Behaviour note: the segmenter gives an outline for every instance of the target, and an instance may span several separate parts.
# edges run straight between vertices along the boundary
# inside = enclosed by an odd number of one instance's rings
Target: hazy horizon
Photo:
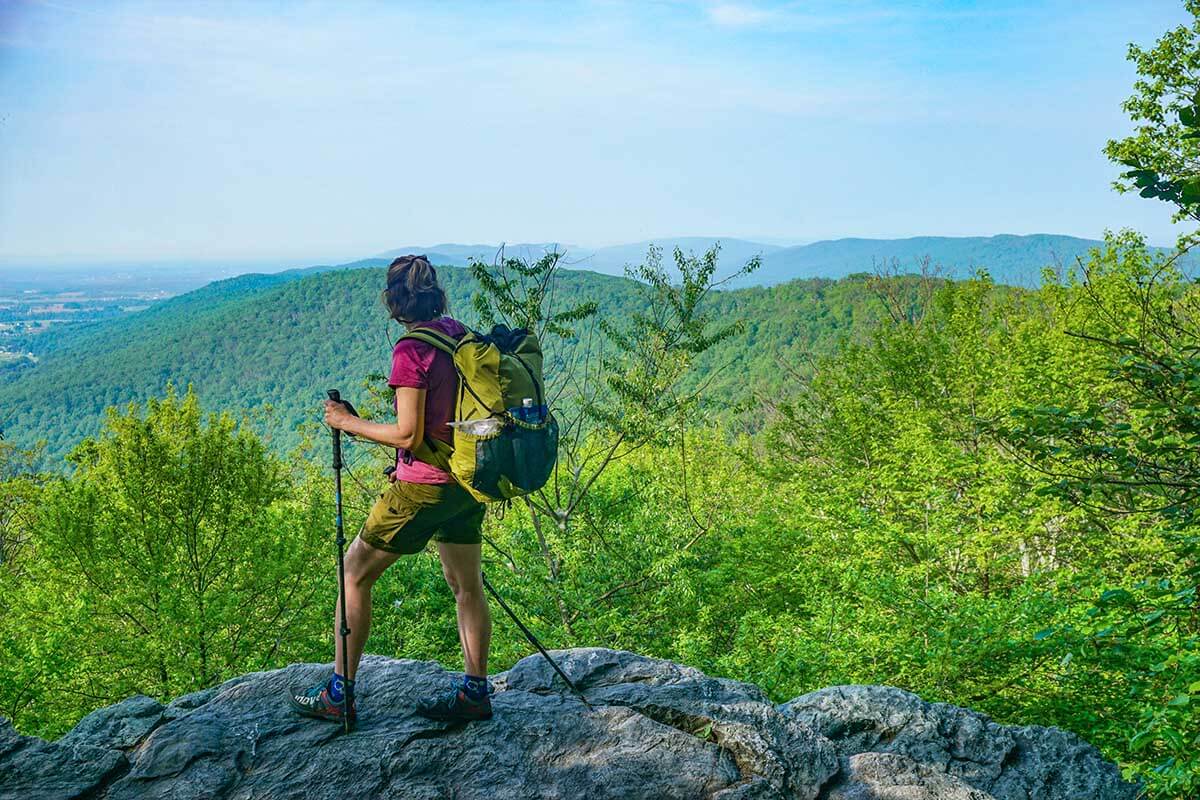
[[[129,270],[133,272],[192,269],[213,279],[257,272],[268,273],[318,266],[337,266],[367,259],[385,257],[381,252],[346,255],[323,259],[285,258],[143,258],[83,260],[68,258],[22,258],[0,257],[0,275],[11,276],[31,267],[58,274],[84,270],[112,270],[103,274],[112,275],[121,270]],[[653,237],[635,242],[620,242],[594,247],[568,243],[557,244],[569,257],[573,253],[589,256],[596,251],[663,240],[695,238],[745,241],[783,249],[849,239],[860,239],[876,241],[900,241],[917,238],[988,238],[1005,235],[1029,236],[1046,235],[1063,235],[1043,231],[1029,234],[995,234],[979,237],[947,237],[936,234],[920,234],[909,237],[841,237],[835,239],[820,238],[791,244],[780,243],[788,239],[771,241],[741,237],[715,237],[703,236]],[[401,245],[411,248],[413,252],[435,252],[439,245],[492,247],[501,243],[463,241],[459,242],[437,242],[426,245]],[[571,269],[595,270],[585,262],[566,264]],[[1159,247],[1171,247],[1175,243],[1148,241],[1149,245]],[[508,247],[541,243],[535,242],[508,243]]]

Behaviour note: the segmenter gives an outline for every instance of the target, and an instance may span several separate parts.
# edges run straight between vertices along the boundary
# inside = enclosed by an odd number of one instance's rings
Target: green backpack
[[[419,327],[406,333],[400,338],[420,340],[450,355],[458,376],[458,388],[452,421],[453,445],[426,437],[410,455],[449,472],[480,502],[502,501],[530,493],[544,486],[556,462],[559,427],[546,406],[542,351],[535,335],[523,329],[511,330],[499,324],[486,335],[471,330],[457,341],[436,331]]]

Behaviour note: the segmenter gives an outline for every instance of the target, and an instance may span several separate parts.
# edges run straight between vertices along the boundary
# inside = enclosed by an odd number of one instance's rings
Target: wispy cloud
[[[708,18],[713,22],[719,25],[733,27],[757,26],[767,22],[774,16],[774,12],[745,4],[727,3],[720,3],[709,6],[706,10]]]
[[[858,3],[783,2],[779,3],[709,2],[703,6],[705,17],[710,23],[719,27],[769,31],[781,34],[811,32],[839,28],[869,27],[901,19],[916,20],[932,20],[943,15],[958,15],[962,12],[943,9],[909,6],[892,3],[871,2]]]

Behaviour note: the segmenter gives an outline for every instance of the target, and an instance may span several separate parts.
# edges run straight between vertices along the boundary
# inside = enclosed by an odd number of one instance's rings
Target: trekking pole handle
[[[340,471],[342,468],[342,432],[335,428],[330,428],[330,433],[334,434],[334,471]],[[329,398],[336,403],[343,403],[342,394],[335,389],[328,390]],[[341,486],[338,486],[338,495],[341,495]],[[338,483],[341,483],[341,477],[338,477]],[[337,500],[341,500],[340,496]]]
[[[327,393],[330,400],[342,404],[353,416],[358,417],[360,416],[356,409],[350,401],[341,398],[339,390],[335,389],[328,389]]]
[[[338,389],[328,389],[327,393],[329,400],[342,404],[353,416],[358,417],[360,416],[351,402],[342,398]],[[335,445],[335,469],[340,468],[341,464],[340,451],[340,435],[342,431],[335,429],[333,430]],[[352,439],[356,438],[353,433],[345,432],[346,436]]]

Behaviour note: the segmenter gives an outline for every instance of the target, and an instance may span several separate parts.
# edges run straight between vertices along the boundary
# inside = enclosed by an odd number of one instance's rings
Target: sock
[[[330,679],[327,687],[329,694],[331,700],[336,703],[341,703],[345,694],[353,695],[354,682],[335,672]]]
[[[488,696],[487,676],[480,676],[464,675],[462,686],[463,691],[471,700],[480,701]]]

